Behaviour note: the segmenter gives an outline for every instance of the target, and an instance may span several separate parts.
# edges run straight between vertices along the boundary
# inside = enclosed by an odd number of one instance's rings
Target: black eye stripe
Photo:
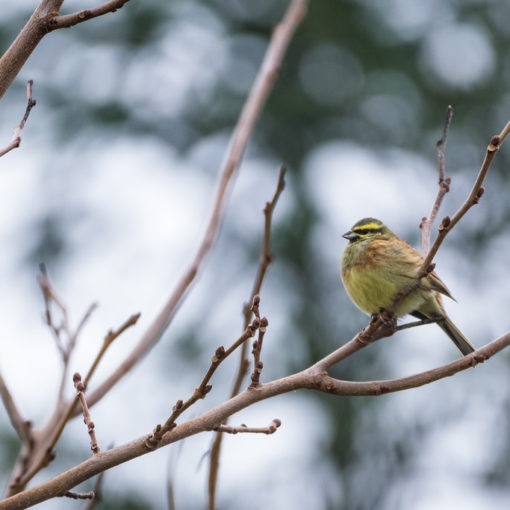
[[[381,229],[375,228],[355,228],[357,229],[353,229],[353,232],[359,235],[366,235],[370,233],[380,233],[381,231]]]

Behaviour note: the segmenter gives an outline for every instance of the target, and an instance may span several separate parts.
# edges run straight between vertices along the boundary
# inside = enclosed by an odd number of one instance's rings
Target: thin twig
[[[92,500],[96,497],[94,491],[90,491],[87,493],[78,493],[70,491],[66,491],[63,496],[71,499],[80,500]]]
[[[438,188],[438,192],[431,211],[428,217],[423,217],[420,226],[422,230],[422,253],[424,257],[429,250],[431,227],[436,217],[445,195],[449,192],[451,181],[450,177],[445,177],[445,154],[446,142],[449,126],[450,126],[453,114],[453,109],[450,104],[447,108],[446,118],[441,139],[436,144],[438,156],[438,171],[439,175]]]
[[[90,501],[88,501],[83,510],[93,510],[96,504],[98,504],[102,499],[102,486],[105,472],[103,470],[98,476],[93,490],[94,496]],[[111,449],[111,444],[108,449]]]
[[[73,351],[76,345],[76,342],[83,328],[95,309],[97,308],[97,303],[92,303],[86,311],[74,332],[68,335],[67,343],[65,348],[64,363],[61,377],[61,381],[58,394],[58,405],[64,405],[64,394],[69,368],[69,362]]]
[[[95,8],[85,10],[65,15],[60,15],[52,19],[49,24],[49,29],[53,30],[70,27],[88,20],[105,14],[114,12],[123,7],[129,0],[111,0]]]
[[[31,430],[31,422],[24,420],[15,403],[11,393],[0,371],[0,396],[9,417],[11,423],[21,441],[25,443],[32,441]]]
[[[77,405],[79,398],[77,394],[62,414],[56,426],[51,431],[51,435],[45,439],[45,446],[39,460],[35,462],[32,468],[22,476],[18,476],[11,485],[11,492],[20,490],[44,467],[54,458],[54,454],[53,450],[74,410]],[[102,346],[90,368],[83,382],[84,387],[86,388],[99,363],[110,345],[117,338],[126,330],[135,325],[141,315],[139,313],[130,316],[116,331],[110,330],[105,337]]]
[[[95,433],[95,425],[91,418],[84,392],[85,390],[85,386],[81,380],[81,376],[79,373],[75,373],[73,377],[73,381],[83,412],[83,420],[87,427],[91,442],[91,449],[94,455],[98,454],[101,451],[98,445],[97,440]]]
[[[13,137],[9,145],[0,151],[0,157],[4,156],[7,153],[16,148],[20,146],[21,140],[21,135],[26,122],[28,118],[32,108],[36,105],[36,100],[32,99],[32,92],[33,80],[28,80],[26,88],[27,104],[25,112],[23,117],[21,121],[14,129],[13,133]]]
[[[490,143],[487,148],[486,154],[477,177],[470,193],[465,201],[456,212],[452,218],[446,216],[438,228],[439,232],[432,246],[424,260],[418,273],[418,277],[422,277],[428,274],[428,269],[431,264],[445,237],[472,206],[478,203],[484,192],[483,183],[494,157],[510,131],[510,120],[499,135],[493,136]]]
[[[219,365],[233,352],[240,346],[245,343],[247,339],[253,337],[255,333],[262,323],[256,317],[253,322],[248,326],[242,334],[227,350],[222,346],[218,347],[211,361],[210,367],[200,384],[186,402],[178,400],[173,408],[172,413],[163,426],[158,424],[151,435],[147,439],[147,447],[152,449],[156,448],[164,434],[171,430],[176,426],[175,421],[181,414],[199,400],[205,398],[212,388],[209,382]]]
[[[277,419],[273,419],[270,425],[266,427],[249,427],[243,424],[241,426],[235,427],[225,425],[221,424],[214,428],[216,432],[233,434],[234,435],[240,433],[260,433],[269,435],[274,433],[281,425],[281,420]]]
[[[254,359],[254,365],[253,372],[251,376],[252,383],[250,384],[250,388],[256,388],[260,383],[260,376],[263,368],[263,364],[260,358],[263,343],[263,339],[266,332],[267,331],[268,321],[266,317],[262,317],[260,320],[259,334],[257,339],[253,343],[253,347],[252,352]]]
[[[243,329],[245,329],[250,322],[253,314],[258,318],[260,318],[258,307],[260,300],[259,294],[268,268],[273,259],[273,255],[271,251],[271,237],[272,217],[274,210],[279,198],[285,187],[285,177],[286,169],[282,164],[279,170],[279,174],[275,192],[271,201],[266,203],[264,210],[264,228],[261,257],[257,272],[249,300],[243,311],[244,319]],[[213,440],[210,451],[208,486],[208,506],[209,510],[215,510],[216,491],[223,434],[216,434]],[[242,384],[249,370],[249,362],[247,358],[247,344],[243,344],[240,351],[238,368],[232,388],[230,398],[234,397],[240,392]],[[228,422],[225,419],[224,426]]]

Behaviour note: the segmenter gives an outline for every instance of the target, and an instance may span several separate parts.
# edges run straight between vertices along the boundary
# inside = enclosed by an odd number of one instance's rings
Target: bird
[[[421,254],[391,230],[382,221],[368,216],[354,224],[351,229],[342,236],[350,242],[343,252],[341,275],[344,286],[349,296],[356,306],[368,315],[377,314],[384,310],[390,310],[399,318],[409,314],[420,319],[434,320],[465,356],[476,349],[449,318],[443,305],[441,295],[454,299],[446,286],[434,271],[419,279],[418,273],[424,259]],[[401,290],[406,296],[394,303],[396,296]]]

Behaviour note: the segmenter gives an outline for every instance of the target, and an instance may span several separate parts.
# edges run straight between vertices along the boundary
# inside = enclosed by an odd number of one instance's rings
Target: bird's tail
[[[462,353],[464,356],[471,353],[476,349],[447,316],[440,320],[437,323],[453,342]]]

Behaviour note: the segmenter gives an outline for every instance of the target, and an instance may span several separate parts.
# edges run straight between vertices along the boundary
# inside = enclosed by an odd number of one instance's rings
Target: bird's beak
[[[342,237],[351,241],[355,240],[358,236],[354,232],[350,231],[349,231],[342,235]]]

